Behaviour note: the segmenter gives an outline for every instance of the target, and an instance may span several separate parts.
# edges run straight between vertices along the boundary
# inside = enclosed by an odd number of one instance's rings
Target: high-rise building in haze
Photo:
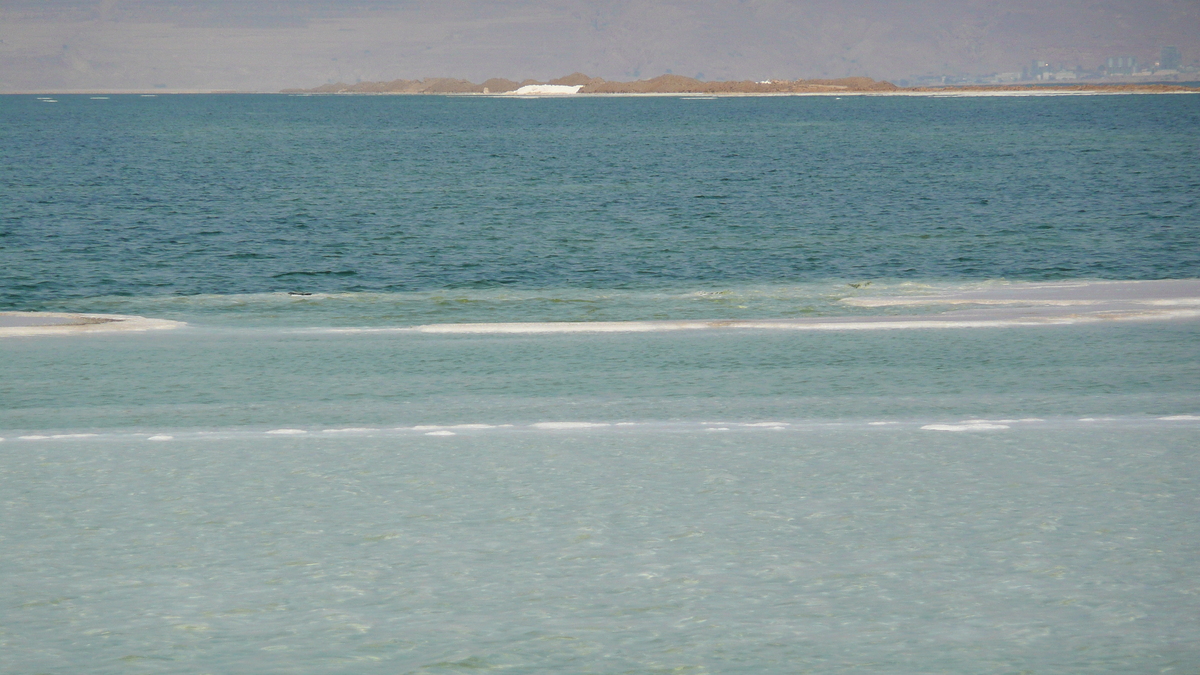
[[[1159,68],[1166,70],[1176,70],[1180,67],[1182,60],[1180,50],[1174,46],[1164,46],[1161,50]]]
[[[1130,75],[1137,71],[1137,58],[1128,56],[1123,56],[1119,57],[1110,57],[1106,59],[1105,72],[1110,75],[1121,74]]]

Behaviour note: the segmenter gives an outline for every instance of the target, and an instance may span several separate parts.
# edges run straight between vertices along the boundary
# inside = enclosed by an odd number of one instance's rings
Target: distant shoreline
[[[522,82],[496,78],[477,84],[462,79],[436,78],[417,80],[396,80],[388,82],[334,83],[307,89],[284,89],[281,94],[473,94],[510,96],[615,95],[736,96],[759,95],[979,95],[1158,93],[1200,93],[1200,86],[1160,83],[1110,83],[975,85],[954,85],[934,87],[900,87],[890,82],[861,77],[833,79],[742,81],[706,81],[675,75],[665,75],[650,79],[630,82],[616,82],[575,73],[547,82],[529,80]]]
[[[179,95],[254,95],[273,94],[310,96],[317,95],[418,95],[512,97],[629,97],[864,96],[925,96],[934,97],[1108,95],[1133,94],[1200,94],[1200,83],[1064,83],[899,87],[889,82],[863,78],[845,78],[837,80],[721,81],[709,82],[675,76],[668,76],[632,82],[611,82],[580,75],[543,82],[488,81],[478,85],[465,80],[438,78],[386,82],[336,83],[305,89],[290,88],[279,91],[135,90],[80,90],[68,91],[38,90],[3,92],[0,96],[140,96],[148,98]]]
[[[936,89],[904,89],[886,92],[852,91],[817,92],[773,92],[765,93],[743,92],[702,93],[692,92],[597,93],[580,93],[568,95],[548,94],[434,93],[378,92],[304,92],[286,91],[279,94],[289,96],[428,96],[502,98],[579,98],[687,98],[692,99],[747,98],[826,97],[919,97],[942,98],[1044,96],[1168,95],[1200,94],[1200,87],[1163,90],[1153,89],[1047,89],[1037,88],[1014,90]]]

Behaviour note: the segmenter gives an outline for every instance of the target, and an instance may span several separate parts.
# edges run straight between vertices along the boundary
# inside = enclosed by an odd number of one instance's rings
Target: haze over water
[[[1189,672],[1200,667],[1197,534],[1200,327],[1192,294],[1152,295],[1131,315],[1097,314],[1129,288],[1100,282],[1198,278],[1200,96],[649,98],[320,97],[206,96],[0,97],[0,309],[131,314],[188,322],[169,331],[0,338],[0,670],[16,672],[813,672]],[[992,322],[859,331],[905,315],[925,319],[960,308]],[[819,330],[652,323],[763,319],[833,322]],[[1027,299],[1073,287],[1070,306]],[[1050,311],[1055,325],[1012,318]],[[584,333],[543,322],[591,322]]]

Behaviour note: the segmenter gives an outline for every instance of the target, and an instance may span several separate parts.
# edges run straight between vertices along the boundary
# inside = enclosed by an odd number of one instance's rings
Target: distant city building
[[[1073,80],[1078,78],[1078,73],[1060,65],[1054,65],[1045,61],[1035,60],[1031,62],[1031,66],[1020,73],[1021,79],[1026,80],[1046,81],[1061,80]]]
[[[1119,57],[1109,57],[1106,62],[1105,70],[1106,74],[1113,75],[1131,75],[1138,71],[1137,61],[1136,57],[1125,56]]]
[[[1029,69],[1023,72],[1023,79],[1032,80],[1038,80],[1045,79],[1042,75],[1053,70],[1049,62],[1037,60],[1033,60]]]
[[[1164,46],[1161,51],[1159,64],[1159,68],[1165,70],[1178,70],[1182,62],[1180,50],[1174,46]]]

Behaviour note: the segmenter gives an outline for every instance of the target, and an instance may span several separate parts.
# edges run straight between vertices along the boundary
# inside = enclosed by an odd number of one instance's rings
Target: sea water
[[[938,98],[880,97],[503,99],[482,97],[60,96],[53,107],[31,97],[1,96],[0,309],[132,314],[187,322],[177,330],[0,338],[0,670],[7,672],[638,672],[1181,672],[1200,668],[1197,441],[1200,437],[1200,322],[1181,314],[1155,320],[1087,321],[1089,305],[1056,308],[1057,324],[875,330],[742,329],[721,322],[766,319],[875,322],[962,308],[922,297],[981,298],[1073,284],[1100,301],[1117,293],[1105,281],[1200,277],[1198,96]],[[489,325],[580,322],[613,330],[502,333]],[[695,330],[628,329],[673,320],[713,322]]]

